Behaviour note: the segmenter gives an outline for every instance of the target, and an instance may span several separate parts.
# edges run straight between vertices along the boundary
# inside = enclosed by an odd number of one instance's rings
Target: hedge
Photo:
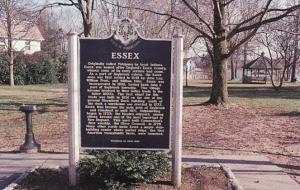
[[[67,82],[67,59],[65,55],[63,55],[57,58],[52,58],[47,54],[42,52],[38,52],[31,55],[18,54],[14,60],[14,74],[15,84],[18,85],[40,84],[53,83],[59,83],[57,82],[63,83]],[[2,56],[0,59],[0,84],[9,84],[9,65],[7,61],[8,59]]]

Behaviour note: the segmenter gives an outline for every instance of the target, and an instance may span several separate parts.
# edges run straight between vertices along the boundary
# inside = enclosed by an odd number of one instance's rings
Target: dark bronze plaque
[[[170,143],[170,109],[171,53],[171,41],[163,40],[145,40],[138,37],[133,41],[126,45],[117,39],[113,37],[106,39],[91,39],[83,38],[79,40],[80,48],[80,98],[81,132],[81,147],[86,148],[110,148],[129,149],[133,148],[140,149],[169,149]]]

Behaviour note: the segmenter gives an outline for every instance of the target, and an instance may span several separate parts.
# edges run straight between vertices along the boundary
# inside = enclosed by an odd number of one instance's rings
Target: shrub
[[[80,175],[80,187],[86,187],[92,189],[109,189],[114,190],[127,189],[131,189],[135,183],[140,182],[146,182],[151,181],[157,176],[162,174],[168,170],[169,166],[167,157],[165,153],[157,151],[138,151],[104,150],[93,150],[88,153],[93,157],[88,157],[81,160],[79,164],[78,171]]]
[[[9,69],[8,64],[4,59],[3,57],[0,57],[0,84],[8,84],[9,82]]]
[[[56,59],[57,71],[57,78],[58,82],[62,83],[66,83],[67,81],[67,57],[66,55],[62,55]]]
[[[24,60],[15,60],[14,65],[14,77],[15,81],[14,81],[16,85],[22,85],[26,84],[26,76],[27,70],[26,66],[23,61]],[[9,67],[8,58],[4,56],[0,58],[0,84],[9,84]]]
[[[16,85],[33,84],[41,84],[63,82],[67,82],[67,63],[66,65],[67,60],[65,55],[62,56],[55,59],[50,57],[49,55],[43,52],[38,52],[31,55],[25,55],[21,53],[17,54],[14,60],[14,76]],[[9,66],[6,57],[0,56],[0,84],[9,84]]]
[[[14,81],[16,85],[23,85],[27,84],[26,78],[27,72],[27,66],[22,62],[15,62],[14,65]]]
[[[23,55],[19,58],[25,60],[25,65],[27,65],[27,74],[26,78],[27,84],[40,84],[53,83],[57,83],[58,81],[56,76],[57,74],[57,68],[55,60],[50,57],[49,55],[42,52],[40,52],[30,55]]]

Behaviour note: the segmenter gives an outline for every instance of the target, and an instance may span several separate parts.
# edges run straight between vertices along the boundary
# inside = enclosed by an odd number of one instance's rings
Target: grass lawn
[[[281,91],[277,92],[272,88],[270,84],[242,84],[238,82],[229,82],[229,93],[230,103],[227,107],[203,106],[200,104],[208,100],[210,91],[211,83],[208,81],[191,81],[189,87],[184,87],[183,129],[183,143],[184,153],[189,154],[264,154],[274,163],[281,167],[295,179],[300,183],[300,170],[294,168],[300,168],[300,156],[299,158],[300,147],[300,83],[285,83]],[[33,121],[35,135],[38,142],[42,144],[42,151],[59,152],[67,152],[68,133],[67,126],[67,86],[64,84],[56,84],[52,85],[40,85],[18,86],[12,88],[8,86],[0,86],[0,138],[2,143],[0,145],[0,151],[11,151],[18,150],[24,140],[25,126],[24,115],[18,111],[18,106],[24,103],[29,104],[37,104],[40,111],[34,114]]]
[[[1,141],[0,148],[1,151],[11,151],[18,150],[20,145],[24,142],[25,126],[24,114],[17,110],[21,104],[37,104],[39,111],[34,114],[33,119],[33,123],[35,135],[38,140],[42,145],[42,149],[45,151],[54,151],[63,152],[67,151],[67,86],[64,84],[56,84],[52,85],[39,85],[17,86],[13,87],[5,86],[0,86],[0,137]],[[58,145],[63,145],[59,147]]]
[[[235,104],[246,105],[269,106],[277,106],[281,107],[282,111],[286,112],[293,111],[300,111],[300,83],[285,83],[280,91],[276,91],[272,88],[271,84],[243,84],[240,82],[233,81],[229,81],[228,85],[229,97],[230,102]],[[189,81],[189,87],[184,86],[184,103],[195,103],[204,102],[208,100],[210,95],[211,83],[210,81]]]
[[[266,106],[281,106],[284,111],[300,111],[300,83],[285,83],[283,88],[278,92],[275,91],[270,84],[243,84],[239,82],[233,82],[229,81],[229,98],[230,102],[236,104]],[[67,107],[67,84],[50,84],[48,85],[38,85],[16,86],[12,88],[8,86],[0,86],[0,108],[16,106],[23,104],[36,104],[45,107]],[[184,104],[201,103],[207,101],[209,97],[211,86],[211,81],[189,81],[189,87],[184,87]]]
[[[34,104],[48,106],[66,106],[67,104],[67,86],[64,84],[50,84],[48,85],[35,85],[17,86],[13,87],[5,86],[0,86],[0,104],[2,107],[9,106],[18,106],[21,104]]]

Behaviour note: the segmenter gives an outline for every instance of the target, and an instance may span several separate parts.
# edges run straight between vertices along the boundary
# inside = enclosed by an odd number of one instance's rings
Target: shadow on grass
[[[265,151],[258,151],[254,150],[240,149],[231,148],[215,147],[207,147],[203,146],[189,145],[184,145],[183,148],[197,148],[201,149],[216,150],[234,151],[239,152],[248,152],[262,154],[267,154],[277,156],[292,157],[296,158],[300,158],[300,156],[292,155],[288,154],[278,153],[276,151],[276,153]]]
[[[10,151],[0,151],[0,154],[13,154],[22,153],[18,150],[14,150]]]
[[[300,171],[300,166],[299,165],[295,165],[281,164],[274,164],[277,165],[279,167],[287,169],[298,170]],[[288,174],[300,176],[300,174],[298,174],[294,172],[292,173],[290,173]]]
[[[298,165],[280,164],[275,164],[270,161],[249,160],[241,160],[227,159],[209,158],[200,158],[196,157],[198,158],[182,158],[182,161],[185,162],[192,162],[196,163],[198,162],[203,163],[216,164],[214,163],[223,164],[237,164],[252,165],[259,166],[276,165],[279,167],[287,169],[298,170],[300,170],[300,168]],[[262,170],[259,169],[255,170],[234,170],[232,171],[237,171],[242,172],[240,171],[247,172],[274,172],[274,170]],[[289,174],[294,175],[300,175],[295,172]],[[280,169],[279,172],[282,172]]]
[[[48,108],[44,108],[37,111],[37,112],[41,114],[51,112],[58,112],[56,113],[61,112],[67,112],[68,111],[66,107],[66,109],[58,109]]]
[[[287,112],[283,113],[281,113],[274,115],[277,116],[281,116],[296,117],[300,117],[300,112],[294,111],[293,112],[289,112],[285,113]]]
[[[159,180],[155,181],[147,182],[147,184],[159,185],[163,185],[172,186],[172,182],[169,180]],[[136,185],[136,187],[139,187],[141,185]]]
[[[15,97],[17,96],[11,95],[13,96],[0,96],[0,109],[6,109],[8,110],[13,109],[13,110],[24,104],[29,105],[35,105],[39,107],[47,107],[51,106],[60,107],[66,107],[67,105],[67,101],[64,96],[54,97],[53,98],[41,99],[40,97],[36,98],[35,97],[25,96],[22,99],[21,96]]]
[[[213,105],[211,104],[207,101],[205,102],[204,102],[197,104],[186,104],[182,106],[185,107],[193,107],[202,106],[206,106]]]
[[[38,113],[53,112],[66,112],[67,110],[67,104],[65,103],[43,103],[33,104],[29,103],[31,104],[25,104],[26,105],[36,105],[37,107],[37,111]],[[11,111],[19,111],[19,107],[24,103],[0,103],[0,110]]]
[[[40,153],[51,154],[70,154],[67,152],[63,152],[49,151],[45,151],[41,150]]]
[[[298,87],[283,87],[281,91],[275,91],[272,87],[268,87],[262,86],[264,87],[256,86],[230,86],[228,87],[229,97],[246,98],[265,98],[286,99],[300,99],[300,88]],[[207,97],[210,95],[211,87],[205,87],[192,86],[188,87],[184,87],[184,91],[183,96],[186,98],[192,98],[192,97],[196,98]]]
[[[56,98],[49,98],[45,100],[48,102],[55,103],[66,104],[66,99],[65,101],[64,97],[58,97]]]

